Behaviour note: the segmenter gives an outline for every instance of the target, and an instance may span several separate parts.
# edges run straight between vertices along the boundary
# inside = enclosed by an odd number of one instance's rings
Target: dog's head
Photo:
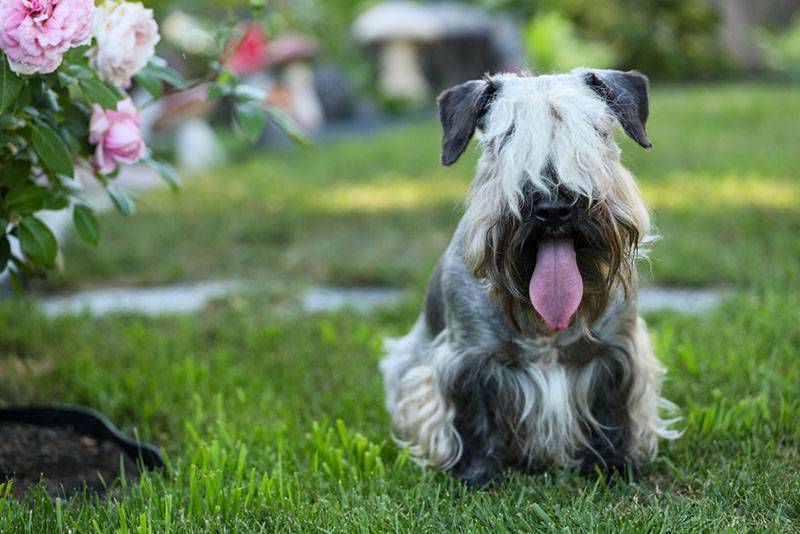
[[[519,317],[529,318],[538,328],[553,331],[566,329],[576,318],[590,325],[605,309],[612,289],[621,284],[628,291],[635,275],[635,262],[641,241],[649,234],[649,215],[631,174],[622,166],[611,128],[616,123],[643,148],[652,146],[644,130],[648,114],[648,80],[642,73],[583,69],[562,75],[530,76],[503,74],[465,83],[444,92],[438,99],[439,113],[443,128],[442,163],[449,166],[461,156],[476,130],[482,150],[465,217],[465,261],[474,274],[489,281],[494,296],[501,301],[513,324],[519,328]]]

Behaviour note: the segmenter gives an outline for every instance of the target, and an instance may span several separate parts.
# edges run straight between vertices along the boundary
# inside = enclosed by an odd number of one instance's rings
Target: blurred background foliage
[[[784,31],[772,32],[764,28],[759,32],[760,42],[770,66],[774,71],[784,74],[795,80],[800,80],[800,13],[793,18],[791,26]]]
[[[545,71],[571,68],[580,64],[621,68],[635,67],[656,78],[678,80],[727,76],[754,70],[752,65],[737,64],[722,45],[720,26],[726,0],[466,0],[491,12],[507,14],[522,28],[528,61],[536,70]],[[372,0],[144,0],[145,4],[156,9],[160,18],[177,9],[206,19],[212,27],[223,17],[243,17],[250,12],[250,6],[263,7],[269,15],[264,22],[265,29],[272,35],[294,30],[312,35],[322,44],[325,57],[348,68],[357,87],[364,87],[369,74],[351,34],[351,27],[358,14],[380,2]],[[796,17],[793,24],[780,14],[792,11],[791,1],[775,0],[776,7],[767,27],[758,28],[756,39],[765,57],[764,63],[756,68],[760,73],[797,76],[800,71],[800,17]],[[764,11],[770,7],[750,7],[749,10]],[[770,0],[761,0],[752,4],[768,5]]]
[[[599,68],[609,68],[618,63],[618,55],[611,46],[603,42],[580,37],[574,24],[560,12],[554,10],[531,18],[529,23],[524,28],[525,49],[532,64],[536,64],[536,69],[541,72],[548,72],[562,70],[567,70],[583,65],[589,65]]]
[[[717,38],[718,14],[706,0],[606,0],[600,7],[595,0],[548,0],[537,4],[544,8],[533,14],[533,22],[543,16],[542,11],[559,14],[576,28],[578,37],[601,43],[600,49],[590,44],[584,47],[606,53],[608,58],[604,66],[626,68],[633,66],[653,76],[668,78],[709,77],[719,74],[730,68]],[[564,38],[554,34],[550,42],[555,51],[569,50]]]
[[[529,57],[547,70],[570,68],[582,64],[624,68],[631,65],[651,75],[666,78],[709,77],[720,74],[731,68],[719,45],[717,37],[718,13],[713,4],[705,0],[606,0],[599,2],[592,0],[544,0],[536,2],[521,0],[475,0],[487,7],[515,12],[529,21],[525,31]]]
[[[434,96],[446,88],[491,71],[528,69],[538,73],[563,72],[579,66],[641,70],[657,83],[745,79],[800,80],[800,3],[796,0],[410,0],[142,0],[155,11],[163,31],[159,53],[188,79],[198,79],[209,59],[224,62],[255,27],[257,42],[268,57],[256,72],[235,72],[247,83],[267,92],[273,103],[284,110],[312,135],[320,131],[322,122],[363,124],[381,117],[432,106]],[[243,149],[230,131],[230,107],[222,105],[206,116],[214,125],[220,146],[229,155]],[[398,20],[391,8],[365,26],[383,29],[358,33],[359,23],[389,4],[402,5],[402,14],[416,12],[417,19]],[[157,154],[171,156],[175,136],[163,135],[153,146]],[[261,146],[276,144],[268,131],[261,139]],[[423,36],[432,26],[439,27],[436,37]]]

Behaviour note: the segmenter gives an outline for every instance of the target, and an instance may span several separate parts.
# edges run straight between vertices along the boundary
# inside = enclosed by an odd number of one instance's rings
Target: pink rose
[[[8,58],[11,69],[18,74],[51,73],[61,64],[64,55],[70,48],[88,43],[91,38],[91,24],[94,5],[93,0],[0,0],[0,47]]]
[[[268,58],[266,48],[267,40],[260,29],[257,25],[243,26],[244,34],[240,41],[233,46],[233,50],[228,60],[227,65],[235,74],[240,75],[250,74],[261,70],[266,66]]]
[[[97,45],[91,52],[92,64],[102,79],[124,88],[130,87],[132,77],[147,64],[148,60],[154,55],[156,45],[160,39],[157,26],[151,9],[145,9],[141,3],[108,1],[96,10],[93,25],[93,30]]]
[[[126,99],[119,102],[116,111],[103,109],[95,103],[90,121],[90,130],[89,141],[96,147],[92,162],[95,169],[104,174],[112,173],[116,168],[118,163],[131,164],[136,163],[144,157],[146,148],[140,128],[140,120],[139,113],[130,99]]]

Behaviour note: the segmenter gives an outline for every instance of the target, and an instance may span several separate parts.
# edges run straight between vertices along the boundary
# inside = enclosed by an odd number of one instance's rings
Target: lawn
[[[413,322],[427,275],[457,222],[477,151],[452,168],[438,167],[438,129],[432,121],[308,151],[294,150],[261,156],[204,176],[187,176],[182,193],[158,192],[142,197],[138,213],[128,220],[112,213],[102,217],[103,241],[97,250],[71,240],[65,249],[65,273],[37,287],[40,292],[123,284],[145,285],[204,279],[244,279],[253,290],[216,302],[199,314],[155,319],[132,315],[46,319],[33,303],[16,300],[0,303],[0,404],[63,401],[102,409],[125,430],[164,446],[170,461],[169,473],[147,476],[138,486],[121,485],[112,499],[81,498],[55,503],[36,493],[26,503],[0,498],[0,532],[31,531],[342,531],[497,532],[523,530],[670,531],[800,531],[800,157],[798,151],[800,89],[777,85],[734,84],[655,89],[648,131],[655,147],[648,153],[623,140],[626,161],[637,174],[662,236],[643,271],[651,284],[727,287],[733,295],[717,310],[701,317],[662,313],[648,315],[658,353],[670,371],[664,394],[683,408],[685,436],[662,447],[662,454],[636,483],[610,483],[555,469],[538,476],[512,475],[502,488],[471,493],[445,475],[416,468],[390,441],[377,367],[382,337],[404,333]],[[297,309],[297,292],[309,284],[394,285],[411,290],[404,304],[364,316],[349,311],[308,316]]]

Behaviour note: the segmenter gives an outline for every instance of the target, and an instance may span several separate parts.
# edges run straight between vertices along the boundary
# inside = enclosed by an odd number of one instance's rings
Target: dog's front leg
[[[454,426],[460,437],[462,444],[462,455],[452,469],[454,475],[469,485],[475,487],[484,487],[496,481],[501,477],[504,467],[506,442],[504,434],[496,418],[496,410],[498,405],[499,387],[497,377],[493,372],[491,360],[485,357],[476,357],[463,359],[457,370],[449,376],[448,394],[455,409]]]
[[[624,364],[612,357],[603,356],[605,361],[594,368],[594,394],[590,404],[591,421],[587,423],[588,430],[588,445],[584,451],[581,466],[581,472],[586,475],[595,473],[598,469],[607,476],[614,473],[625,474],[628,469],[635,467],[630,453],[631,437],[631,422],[628,410],[629,393],[631,388],[630,379],[630,372],[624,369]]]
[[[569,346],[562,355],[571,379],[571,403],[576,409],[580,427],[580,440],[583,446],[579,456],[581,473],[592,474],[599,468],[603,473],[624,472],[630,460],[631,432],[630,401],[635,371],[632,367],[632,341],[620,335],[619,341],[613,343],[600,341],[593,338],[581,338]]]
[[[674,408],[672,404],[659,397],[664,370],[653,352],[644,321],[637,319],[630,335],[617,345],[605,345],[594,361],[588,364],[584,371],[589,372],[591,388],[590,399],[589,444],[584,453],[582,472],[593,472],[598,466],[604,473],[623,472],[629,467],[637,468],[639,464],[653,458],[657,451],[656,437],[674,439],[680,433],[669,428],[671,421],[662,420],[659,413],[659,406]]]

